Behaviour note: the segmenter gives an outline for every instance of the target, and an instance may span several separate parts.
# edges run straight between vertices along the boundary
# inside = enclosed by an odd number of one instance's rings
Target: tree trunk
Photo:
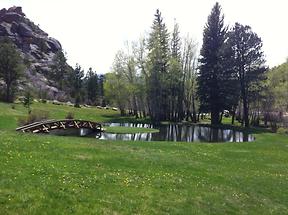
[[[197,122],[196,115],[195,100],[194,96],[192,96],[192,110],[193,108],[192,113],[192,122],[195,123]]]
[[[215,109],[211,111],[211,124],[214,125],[219,125],[220,120],[219,111],[220,110]]]
[[[12,84],[8,83],[6,85],[6,102],[12,102],[11,95],[11,85]]]
[[[247,99],[245,94],[245,97],[243,97],[243,117],[244,125],[247,129],[249,126],[249,112]]]
[[[133,115],[137,118],[139,118],[138,114],[138,110],[137,106],[136,97],[137,96],[133,95]]]
[[[121,116],[125,116],[125,110],[121,108],[120,111]]]
[[[223,123],[222,122],[223,116],[223,112],[221,112],[219,120],[219,124]]]
[[[200,120],[200,116],[201,112],[200,109],[198,113],[197,119],[198,123]]]
[[[235,119],[235,111],[233,109],[232,113],[232,117],[231,124],[234,125]]]
[[[249,109],[248,104],[247,91],[246,87],[245,80],[244,66],[242,66],[240,76],[241,95],[243,103],[243,112],[242,125],[243,127],[243,123],[246,128],[249,127]]]

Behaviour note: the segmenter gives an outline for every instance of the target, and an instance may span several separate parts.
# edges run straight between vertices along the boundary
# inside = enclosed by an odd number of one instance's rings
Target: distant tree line
[[[98,105],[105,106],[104,91],[104,75],[98,75],[90,67],[86,74],[78,63],[75,68],[73,68],[67,64],[67,60],[63,51],[59,51],[54,56],[50,72],[46,74],[49,80],[53,81],[53,85],[59,90],[64,92],[66,101],[71,99],[78,108],[82,104]],[[9,40],[9,38],[0,39],[0,100],[7,102],[13,102],[16,97],[20,82],[25,82],[25,72],[24,74],[25,67],[21,56],[13,42]],[[35,89],[22,83],[22,91],[17,95],[21,95],[30,99],[32,96],[41,99],[47,99],[47,95],[43,89]],[[30,95],[28,97],[24,95]],[[26,103],[30,105],[30,102]]]
[[[58,89],[62,90],[68,94],[72,98],[74,102],[76,107],[80,107],[80,104],[85,104],[105,106],[104,91],[103,87],[104,83],[104,75],[97,75],[96,71],[91,68],[85,73],[79,64],[76,64],[75,68],[70,67],[67,63],[67,60],[63,51],[59,51],[53,58],[53,63],[51,69],[50,78],[55,82]]]
[[[198,57],[197,52],[197,44],[188,37],[181,39],[178,24],[174,23],[174,30],[169,34],[159,9],[157,9],[149,36],[136,43],[128,44],[124,50],[120,50],[116,55],[111,73],[107,74],[105,85],[105,91],[108,101],[117,104],[123,115],[125,110],[130,110],[130,114],[140,117],[149,115],[154,122],[165,121],[175,121],[190,120],[195,123],[199,118],[200,113],[211,113],[211,123],[215,125],[220,124],[225,110],[229,110],[233,117],[233,123],[236,116],[247,128],[250,123],[249,114],[254,98],[260,97],[261,87],[262,82],[265,78],[265,73],[267,69],[262,49],[262,42],[260,37],[252,31],[251,27],[237,23],[231,28],[226,27],[220,5],[216,3],[209,16],[203,32],[203,44]]]

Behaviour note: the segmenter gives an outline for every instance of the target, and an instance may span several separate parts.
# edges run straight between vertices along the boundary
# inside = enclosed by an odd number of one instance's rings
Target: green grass
[[[243,143],[218,143],[152,142],[109,141],[104,141],[88,138],[25,134],[15,132],[17,117],[25,115],[26,110],[19,105],[13,110],[9,105],[0,103],[0,214],[288,214],[288,136],[270,133],[263,130],[255,130],[256,141]],[[50,116],[54,118],[63,118],[67,112],[73,111],[76,117],[98,121],[112,121],[113,117],[122,121],[117,112],[87,108],[75,109],[71,107],[37,104],[33,104],[34,108],[50,111]]]
[[[152,133],[159,132],[159,130],[158,129],[146,128],[130,127],[118,126],[115,126],[111,127],[105,127],[105,132],[110,133],[115,133],[124,134],[129,133],[127,134],[142,133]]]
[[[128,118],[130,122],[143,122],[148,120],[137,119],[130,118],[120,116],[119,112],[111,110],[106,110],[94,108],[85,108],[87,107],[77,108],[64,105],[56,105],[49,103],[45,104],[39,103],[33,103],[32,110],[43,111],[48,112],[49,116],[49,119],[64,119],[68,113],[73,113],[75,119],[91,120],[98,122],[122,122],[127,121]],[[14,104],[15,108],[13,110],[11,104],[0,103],[0,129],[3,128],[7,129],[8,128],[13,128],[17,127],[17,122],[18,118],[27,116],[27,109],[24,108],[22,104]]]

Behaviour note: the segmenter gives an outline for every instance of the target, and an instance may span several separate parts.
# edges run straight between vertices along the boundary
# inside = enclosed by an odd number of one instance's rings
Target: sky
[[[182,36],[190,35],[199,45],[201,49],[203,29],[213,6],[216,1],[212,0],[124,0],[29,0],[0,0],[0,8],[8,8],[14,6],[21,6],[26,16],[43,30],[53,37],[60,41],[64,50],[67,54],[68,62],[71,66],[75,66],[78,62],[86,71],[90,66],[99,73],[106,73],[111,71],[111,66],[115,55],[118,50],[124,47],[125,41],[137,41],[140,37],[148,34],[151,28],[156,9],[159,8],[169,31],[172,31],[175,19],[180,27],[180,32]],[[225,24],[232,26],[236,22],[251,26],[253,31],[257,33],[261,38],[263,42],[263,50],[265,54],[268,66],[272,67],[285,62],[288,57],[288,30],[287,26],[288,16],[288,0],[219,0],[223,12],[225,17]]]

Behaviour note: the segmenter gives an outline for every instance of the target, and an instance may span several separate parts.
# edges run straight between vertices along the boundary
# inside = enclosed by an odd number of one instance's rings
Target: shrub
[[[29,124],[36,122],[43,121],[43,120],[47,120],[49,116],[49,112],[48,111],[40,110],[34,110],[26,117],[22,117],[18,119],[18,123],[20,127],[21,126]]]
[[[74,113],[70,112],[68,112],[65,118],[66,119],[74,119]]]
[[[277,133],[280,134],[284,134],[288,135],[288,128],[285,128],[281,127],[277,129]]]

